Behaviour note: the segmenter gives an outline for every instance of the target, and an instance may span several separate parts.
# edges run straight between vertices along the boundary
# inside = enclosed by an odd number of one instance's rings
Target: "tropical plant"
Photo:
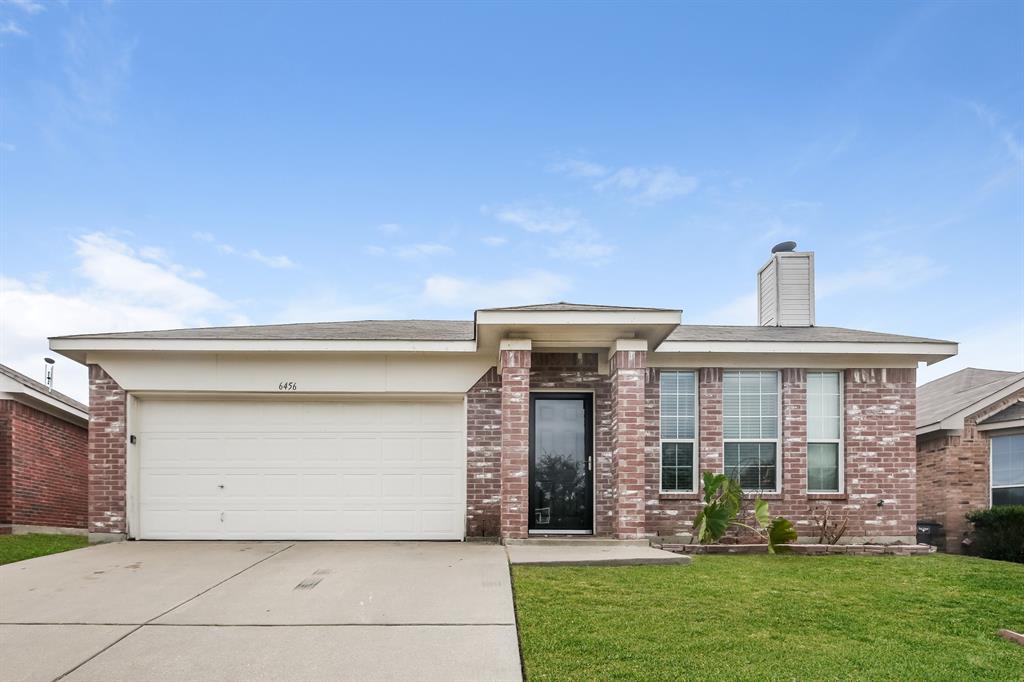
[[[775,553],[782,545],[797,540],[797,534],[790,521],[782,517],[771,517],[768,502],[758,497],[755,500],[753,513],[755,525],[749,525],[738,520],[743,494],[742,488],[738,482],[724,474],[716,474],[706,471],[702,474],[704,493],[704,506],[693,522],[694,534],[699,544],[715,543],[722,538],[730,527],[737,527],[749,530],[768,543],[768,553]]]

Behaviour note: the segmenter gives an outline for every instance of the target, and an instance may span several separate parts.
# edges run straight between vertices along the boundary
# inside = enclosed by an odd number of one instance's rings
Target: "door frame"
[[[597,517],[596,502],[596,472],[597,460],[595,448],[596,426],[595,393],[593,389],[568,390],[559,388],[530,390],[529,399],[528,457],[527,534],[538,535],[596,535],[596,521]],[[589,455],[591,464],[587,489],[590,508],[590,529],[568,530],[546,529],[537,529],[531,528],[533,520],[532,507],[532,494],[534,479],[535,420],[533,416],[537,397],[544,399],[584,399],[585,449]]]

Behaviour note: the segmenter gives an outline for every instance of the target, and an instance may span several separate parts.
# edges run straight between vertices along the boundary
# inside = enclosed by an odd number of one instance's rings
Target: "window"
[[[696,407],[696,373],[691,371],[666,371],[661,373],[660,381],[661,489],[666,492],[692,492],[696,490]]]
[[[727,370],[723,378],[723,424],[725,473],[738,481],[745,491],[778,491],[779,449],[779,374],[775,371],[741,370]]]
[[[807,489],[808,493],[833,493],[842,491],[843,479],[842,426],[842,380],[840,372],[815,372],[807,372]]]
[[[1024,504],[1024,434],[991,437],[991,481],[992,485],[991,498],[993,506]]]

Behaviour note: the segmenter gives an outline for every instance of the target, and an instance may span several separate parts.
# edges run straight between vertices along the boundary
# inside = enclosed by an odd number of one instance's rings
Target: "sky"
[[[2,0],[0,18],[0,361],[40,379],[49,335],[216,325],[387,318],[469,319],[475,308],[556,301],[683,308],[684,323],[756,324],[755,277],[774,243],[791,239],[816,254],[817,323],[960,341],[960,356],[919,371],[922,382],[968,366],[1024,371],[1024,2],[904,3],[419,3],[64,2]],[[80,399],[87,397],[85,368],[58,356],[55,387]]]

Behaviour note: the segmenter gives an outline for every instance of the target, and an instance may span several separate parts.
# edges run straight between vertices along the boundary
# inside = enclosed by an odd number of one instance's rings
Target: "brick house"
[[[759,326],[684,325],[678,309],[558,303],[477,310],[472,321],[370,321],[195,329],[55,337],[50,348],[89,367],[92,413],[90,448],[90,530],[94,539],[175,538],[463,539],[469,536],[592,535],[629,538],[686,533],[698,508],[701,471],[727,471],[794,521],[803,538],[814,539],[814,518],[826,505],[849,518],[848,541],[913,542],[915,533],[915,379],[918,362],[934,363],[957,353],[953,342],[814,325],[814,254],[781,250],[758,272]]]
[[[85,533],[87,528],[88,464],[88,407],[4,365],[0,365],[0,534],[42,532]]]
[[[945,550],[959,554],[968,526],[965,515],[969,511],[1002,504],[1024,504],[1024,372],[1015,372],[967,368],[923,385],[918,389],[917,452],[918,519],[922,522],[942,524],[945,534]]]

